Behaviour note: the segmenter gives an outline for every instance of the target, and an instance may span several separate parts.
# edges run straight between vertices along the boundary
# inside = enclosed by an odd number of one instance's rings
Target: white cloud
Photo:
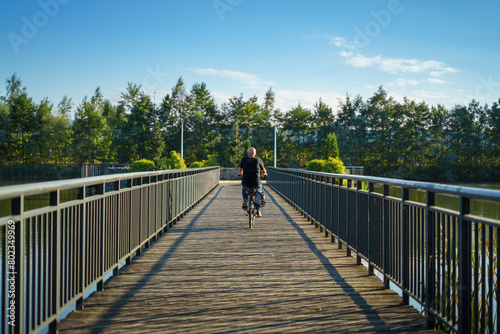
[[[330,37],[330,44],[342,50],[337,53],[345,59],[345,63],[354,67],[365,68],[377,66],[379,70],[393,74],[414,73],[426,73],[431,76],[436,77],[440,77],[445,74],[458,72],[458,70],[451,67],[442,62],[431,60],[407,59],[384,57],[380,55],[369,57],[362,55],[356,47],[355,43],[348,41],[344,38],[339,36]]]
[[[443,80],[435,78],[430,78],[427,80],[431,83],[441,84],[445,84],[446,82]]]
[[[408,85],[411,86],[416,86],[425,83],[439,84],[443,84],[447,83],[443,80],[435,78],[421,79],[420,80],[416,79],[399,78],[386,84],[386,86],[396,86],[403,87]]]
[[[370,67],[381,63],[382,62],[382,58],[378,56],[373,58],[364,57],[364,56],[357,54],[348,54],[344,53],[340,55],[346,58],[346,63],[355,67]]]
[[[400,78],[399,78],[395,80],[395,81],[387,83],[386,86],[398,86],[402,87],[408,85],[415,86],[421,83],[421,80],[412,79]]]
[[[360,54],[350,52],[340,51],[339,55],[344,58],[347,64],[356,67],[368,67],[377,66],[378,69],[392,74],[415,73],[427,73],[432,76],[439,77],[447,73],[455,73],[459,71],[452,68],[441,62],[435,61],[424,61],[416,59],[407,59],[387,58],[379,55],[372,57],[366,57]]]
[[[330,44],[332,44],[335,46],[340,48],[352,50],[357,49],[357,47],[355,43],[351,41],[347,41],[344,37],[334,36],[336,37],[330,37]]]
[[[256,88],[260,88],[272,86],[272,82],[265,81],[261,79],[257,75],[249,73],[227,70],[220,70],[208,68],[202,69],[190,69],[196,73],[206,75],[213,75],[237,81],[243,83],[244,87],[255,89]]]

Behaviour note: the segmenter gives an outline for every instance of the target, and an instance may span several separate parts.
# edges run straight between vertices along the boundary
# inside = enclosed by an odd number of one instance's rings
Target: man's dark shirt
[[[260,181],[261,171],[265,169],[264,165],[261,159],[256,157],[254,158],[249,157],[245,157],[241,159],[240,166],[243,170],[243,174],[242,183],[245,187],[257,187],[261,183]]]

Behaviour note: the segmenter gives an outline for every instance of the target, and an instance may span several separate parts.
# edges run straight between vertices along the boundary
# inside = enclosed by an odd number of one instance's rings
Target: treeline
[[[457,105],[451,109],[408,100],[397,102],[380,87],[366,102],[359,96],[354,98],[347,96],[339,102],[339,107],[336,111],[319,99],[311,110],[299,104],[287,112],[275,108],[275,96],[272,88],[267,91],[261,104],[255,96],[245,100],[241,94],[218,106],[204,83],[196,83],[188,90],[181,77],[167,95],[158,98],[147,95],[138,84],[129,83],[118,104],[114,105],[106,99],[98,87],[90,98],[86,97],[77,106],[72,120],[73,101],[66,97],[56,106],[46,99],[37,104],[29,95],[18,76],[14,74],[7,79],[6,92],[0,103],[0,164],[7,165],[27,164],[38,165],[79,165],[83,163],[129,163],[141,159],[153,160],[156,166],[162,167],[171,156],[172,151],[180,152],[182,127],[184,138],[184,158],[187,165],[209,159],[216,159],[221,166],[236,166],[244,153],[245,142],[249,139],[266,165],[273,165],[273,151],[274,127],[279,129],[277,134],[278,148],[277,164],[281,167],[303,168],[310,160],[321,158],[327,134],[336,133],[341,159],[346,166],[365,166],[365,174],[410,179],[445,181],[500,181],[500,101],[482,106],[474,100],[467,106]]]

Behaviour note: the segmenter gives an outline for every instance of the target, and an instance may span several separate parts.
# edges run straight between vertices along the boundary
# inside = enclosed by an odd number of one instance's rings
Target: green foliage
[[[184,160],[180,157],[180,153],[178,153],[175,151],[171,151],[170,154],[170,158],[163,158],[160,163],[159,169],[162,170],[183,169],[187,167]]]
[[[318,159],[314,159],[314,160],[309,161],[306,166],[306,170],[313,171],[322,171],[323,168],[325,164],[325,160]]]
[[[133,162],[130,167],[129,172],[135,172],[150,171],[154,171],[155,169],[155,165],[153,161],[145,159],[141,159]]]
[[[205,167],[215,166],[219,165],[219,161],[218,154],[216,153],[212,154],[210,154],[208,155],[208,159],[203,161]]]
[[[108,161],[107,156],[111,145],[111,141],[109,137],[110,133],[110,129],[103,114],[104,98],[98,87],[93,97],[89,100],[85,97],[83,101],[77,109],[75,116],[73,142],[74,142],[73,151],[77,164],[86,163],[94,163]]]
[[[331,157],[325,160],[319,159],[315,159],[308,162],[306,166],[306,170],[313,171],[318,171],[330,173],[341,174],[347,174],[343,161],[338,158],[333,158]]]
[[[202,162],[196,161],[192,163],[189,167],[190,168],[201,168],[205,167],[205,164]]]
[[[252,147],[251,144],[250,140],[248,138],[245,143],[245,151],[246,153],[248,149]]]
[[[339,174],[345,174],[347,173],[345,169],[344,163],[338,158],[334,158],[330,157],[325,161],[323,166],[321,170],[323,172]]]
[[[320,99],[310,110],[300,104],[283,112],[275,107],[275,95],[272,89],[267,90],[262,103],[255,95],[247,98],[236,96],[219,106],[205,83],[195,83],[189,90],[181,77],[172,90],[161,98],[148,96],[139,85],[130,82],[116,105],[105,99],[98,87],[91,98],[85,97],[75,109],[70,98],[66,97],[55,107],[49,100],[33,101],[16,73],[6,79],[5,95],[0,98],[0,165],[77,165],[85,162],[106,163],[128,163],[143,158],[153,161],[157,168],[185,168],[185,164],[178,156],[168,152],[181,149],[181,128],[184,129],[184,158],[191,164],[199,162],[206,166],[218,165],[230,167],[238,166],[248,147],[254,146],[266,165],[273,163],[274,127],[277,126],[277,165],[282,167],[305,168],[319,170],[337,170],[339,163],[311,163],[316,159],[340,158],[345,165],[363,166],[367,175],[434,181],[500,181],[500,100],[488,105],[480,105],[477,101],[447,109],[440,105],[435,107],[407,99],[396,101],[381,87],[368,99],[346,95],[335,111]]]
[[[190,168],[200,168],[205,167],[216,166],[219,164],[218,161],[218,157],[217,153],[213,153],[215,154],[208,155],[208,159],[200,162],[201,161],[196,161],[192,163],[189,167]]]
[[[329,133],[326,138],[324,150],[323,155],[323,159],[325,160],[331,157],[334,158],[339,158],[339,150],[335,133]]]

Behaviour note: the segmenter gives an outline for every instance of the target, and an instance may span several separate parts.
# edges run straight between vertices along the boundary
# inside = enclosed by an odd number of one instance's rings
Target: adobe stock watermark
[[[6,274],[8,285],[8,296],[8,302],[6,311],[7,319],[9,326],[16,327],[16,280],[17,272],[15,271],[16,263],[16,257],[15,234],[15,223],[12,219],[8,221],[7,240],[7,248],[6,252],[7,258],[7,270]]]
[[[490,74],[486,80],[483,76],[478,77],[479,83],[476,87],[475,92],[475,96],[478,100],[483,102],[487,101],[491,102],[492,99],[496,99],[500,98],[500,81],[494,81],[493,76]]]
[[[68,3],[72,0],[39,0],[38,3],[40,10],[34,13],[30,19],[24,16],[21,19],[22,25],[19,33],[13,32],[8,32],[7,37],[16,55],[20,51],[19,46],[28,44],[30,40],[36,37],[41,29],[45,27],[49,23],[50,19],[55,17],[59,12],[60,6]]]
[[[358,26],[354,27],[355,34],[352,41],[347,41],[342,38],[334,41],[336,46],[342,48],[342,52],[350,53],[354,51],[358,51],[367,47],[382,31],[385,28],[391,23],[394,16],[403,12],[403,7],[399,0],[390,0],[387,4],[386,8],[378,11],[372,10],[371,9],[370,14],[373,19],[369,21],[361,28]]]
[[[164,82],[167,77],[168,79],[168,73],[166,72],[162,72],[160,65],[156,65],[156,68],[154,69],[149,66],[145,67],[148,74],[144,77],[142,84],[142,86],[144,89],[152,91],[156,89]]]
[[[243,2],[243,0],[214,0],[213,2],[213,6],[220,20],[222,21],[224,20],[224,16],[227,11],[231,11],[231,12]]]

